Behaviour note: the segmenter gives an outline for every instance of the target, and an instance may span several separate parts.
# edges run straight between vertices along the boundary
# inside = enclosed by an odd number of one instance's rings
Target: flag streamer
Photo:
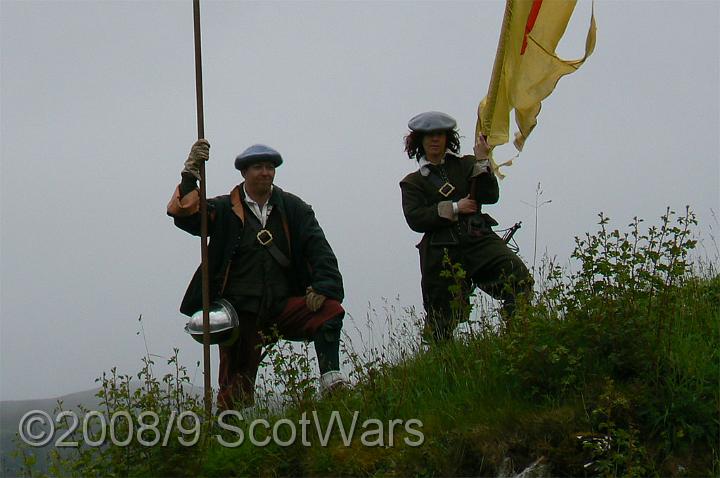
[[[576,0],[507,0],[495,61],[487,95],[479,104],[475,136],[484,135],[491,148],[509,142],[510,111],[514,110],[518,131],[515,135],[514,144],[518,151],[522,151],[525,141],[536,126],[542,100],[550,95],[561,77],[578,70],[594,50],[596,38],[596,26],[594,16],[594,6],[586,39],[584,56],[576,60],[565,60],[558,57],[555,50],[564,33],[576,4]],[[500,178],[504,177],[498,168],[511,165],[514,158],[499,165],[495,161],[491,154],[491,165]]]

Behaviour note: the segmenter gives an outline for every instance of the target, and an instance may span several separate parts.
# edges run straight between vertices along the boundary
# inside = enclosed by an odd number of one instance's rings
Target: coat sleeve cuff
[[[200,199],[199,190],[196,189],[181,197],[180,188],[178,185],[175,190],[167,206],[167,215],[174,217],[186,217],[191,216],[199,212]]]
[[[471,176],[473,178],[486,173],[492,173],[492,169],[491,169],[489,160],[485,159],[486,160],[479,160],[475,162]]]
[[[454,222],[457,221],[457,204],[451,201],[442,201],[438,203],[438,215],[443,218],[447,219]]]

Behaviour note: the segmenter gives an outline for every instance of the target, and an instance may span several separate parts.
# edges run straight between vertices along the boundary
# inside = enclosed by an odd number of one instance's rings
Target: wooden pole
[[[495,58],[487,95],[487,103],[483,112],[483,116],[486,120],[486,129],[485,134],[488,135],[492,127],[492,121],[496,104],[497,92],[501,75],[510,23],[512,19],[513,4],[513,0],[506,0],[505,10],[497,47]],[[482,133],[481,128],[481,124],[482,118],[478,117],[476,125],[476,137]]]
[[[506,0],[504,15],[500,33],[492,72],[487,95],[487,103],[483,112],[483,116],[486,120],[485,135],[489,143],[490,139],[489,134],[492,128],[492,123],[497,97],[497,92],[505,54],[506,42],[512,15],[513,0]],[[475,142],[482,133],[482,119],[478,111],[478,118],[476,123]],[[477,179],[473,178],[470,185],[470,197],[474,199],[477,189]],[[491,159],[491,164],[494,169],[494,163]],[[491,151],[494,146],[490,145]]]
[[[208,228],[205,162],[203,161],[200,166],[200,204],[201,226],[201,262],[203,317],[203,351],[204,373],[204,398],[206,415],[209,420],[212,414],[212,407],[210,357],[209,308],[209,278],[207,232]],[[202,81],[200,10],[199,0],[193,0],[195,61],[196,81],[196,104],[198,139],[204,138],[203,92]]]

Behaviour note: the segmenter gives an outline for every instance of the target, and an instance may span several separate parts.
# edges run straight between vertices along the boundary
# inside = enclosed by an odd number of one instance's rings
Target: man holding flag
[[[514,315],[518,295],[531,293],[533,282],[528,270],[522,261],[491,228],[498,224],[490,215],[481,212],[481,204],[495,204],[499,198],[498,182],[490,167],[488,159],[489,148],[481,137],[474,149],[475,155],[459,156],[459,138],[455,119],[444,113],[431,111],[419,114],[409,121],[410,132],[405,139],[405,149],[409,157],[418,160],[419,170],[409,174],[400,182],[403,210],[408,225],[413,230],[424,234],[419,246],[423,302],[426,313],[426,337],[437,342],[451,338],[455,326],[468,318],[470,293],[476,286],[503,303],[501,314],[507,321]],[[460,264],[466,273],[465,277],[451,277],[452,264]],[[459,281],[462,289],[454,295],[449,289]]]
[[[595,21],[592,15],[586,41],[584,58],[572,61],[560,59],[554,52],[564,33],[577,0],[506,0],[506,8],[488,93],[479,105],[475,139],[475,156],[459,156],[459,140],[454,119],[444,113],[428,112],[415,116],[408,124],[411,131],[405,138],[405,149],[409,157],[418,159],[419,169],[400,181],[404,214],[410,228],[425,235],[419,245],[424,306],[426,310],[426,326],[435,340],[449,339],[457,322],[467,318],[469,293],[475,285],[503,302],[503,317],[512,317],[518,294],[528,295],[532,289],[532,278],[524,264],[490,228],[497,224],[493,218],[480,212],[480,205],[496,203],[500,196],[496,176],[502,178],[499,166],[510,165],[512,161],[497,165],[492,155],[494,147],[508,142],[510,111],[514,109],[518,130],[514,143],[519,152],[536,125],[542,102],[553,90],[561,77],[577,70],[592,53],[595,45]],[[453,277],[452,266],[460,263],[466,275]],[[453,296],[449,289],[458,282],[461,290]]]

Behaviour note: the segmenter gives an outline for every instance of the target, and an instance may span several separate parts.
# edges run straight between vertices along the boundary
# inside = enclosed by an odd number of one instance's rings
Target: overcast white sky
[[[202,348],[186,336],[177,306],[199,259],[199,241],[174,228],[164,210],[196,133],[191,1],[104,2],[2,1],[0,5],[1,85],[1,194],[0,399],[46,398],[90,388],[103,370],[137,371],[145,349],[136,318],[142,313],[150,352],[166,356],[180,346],[181,360],[193,370]],[[369,306],[382,306],[382,297],[399,298],[399,304],[421,306],[416,234],[409,230],[402,215],[398,181],[416,166],[401,150],[408,118],[424,110],[442,110],[457,118],[465,152],[471,151],[477,104],[487,90],[504,4],[498,1],[430,2],[236,2],[202,1],[206,135],[212,145],[208,174],[208,195],[224,194],[241,179],[233,167],[234,156],[252,143],[262,142],[277,148],[285,158],[275,183],[311,203],[338,257],[346,286],[346,309],[357,322],[363,323]],[[621,228],[637,215],[654,224],[667,205],[680,211],[687,203],[697,212],[703,231],[715,226],[719,202],[719,63],[720,1],[601,1],[595,3],[598,35],[596,51],[579,72],[563,79],[544,105],[535,131],[501,187],[501,203],[485,208],[505,226],[522,219],[524,225],[517,237],[523,256],[532,263],[534,210],[524,203],[533,203],[538,182],[551,202],[540,210],[538,249],[566,261],[573,247],[573,237],[595,229],[598,212],[603,211]],[[582,56],[590,3],[580,2],[559,52],[567,59]]]

